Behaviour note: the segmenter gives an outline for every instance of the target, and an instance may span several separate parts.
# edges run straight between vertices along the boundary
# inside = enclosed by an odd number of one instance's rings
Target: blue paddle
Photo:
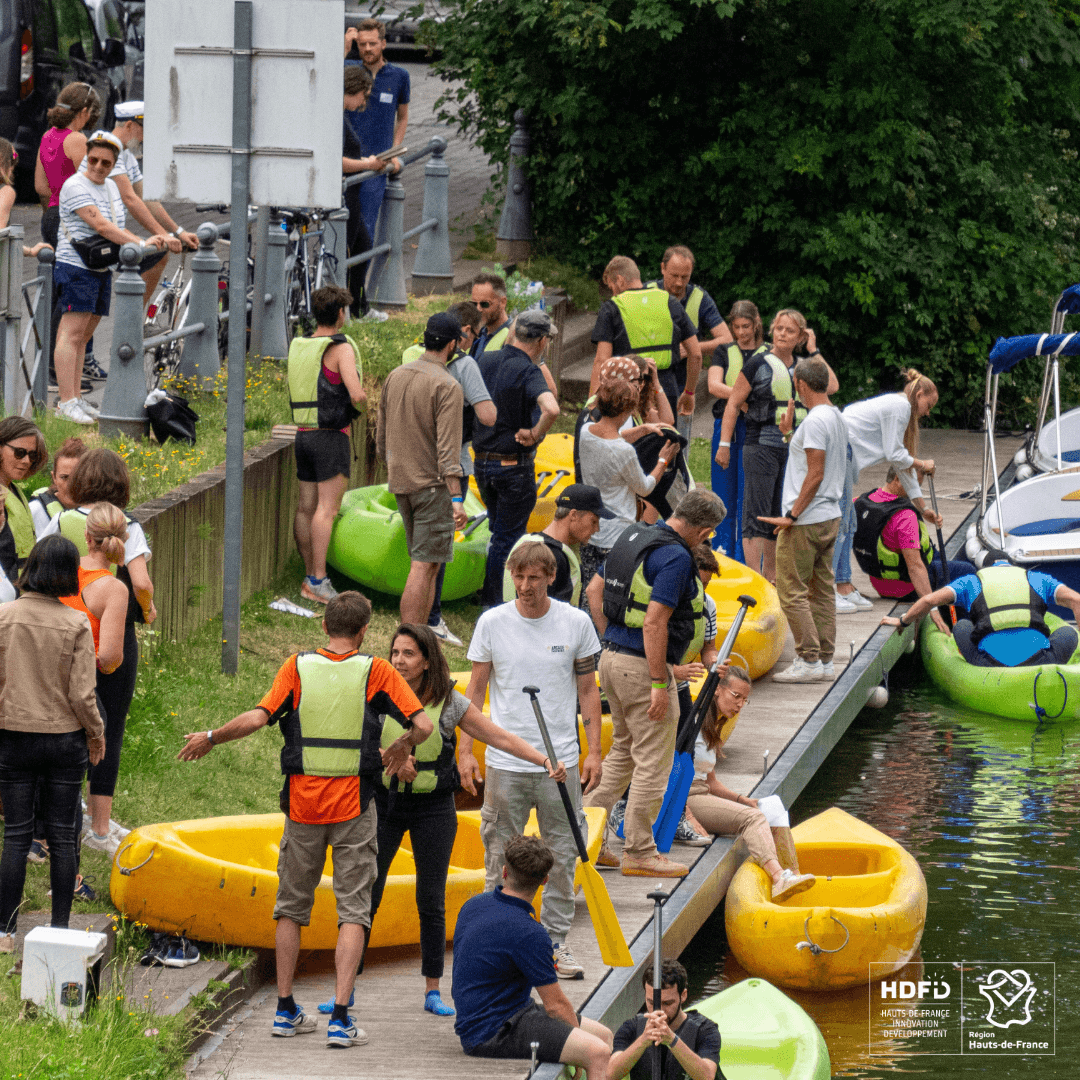
[[[707,677],[695,701],[692,713],[676,746],[676,752],[663,803],[653,829],[658,850],[665,853],[670,850],[678,824],[684,812],[690,787],[694,777],[693,749],[719,682],[718,669],[726,663],[733,649],[748,608],[756,606],[757,601],[749,595],[740,595],[738,599],[741,605],[730,626]]]

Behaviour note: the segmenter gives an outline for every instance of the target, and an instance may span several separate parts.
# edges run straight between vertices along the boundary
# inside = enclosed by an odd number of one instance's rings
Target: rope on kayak
[[[815,943],[810,937],[808,926],[810,915],[806,919],[804,925],[804,933],[807,940],[798,942],[795,946],[796,950],[809,949],[814,957],[824,953],[836,953],[842,950],[848,943],[850,939],[850,933],[844,924],[834,916],[829,916],[845,933],[845,941],[835,949],[827,949]]]
[[[134,872],[147,864],[153,856],[156,850],[156,844],[151,850],[149,855],[140,863],[131,867],[124,867],[120,866],[120,857],[125,850],[132,845],[129,843],[120,848],[115,857],[115,863],[116,867],[123,876],[129,876]]]
[[[1036,672],[1033,684],[1033,694],[1035,701],[1031,705],[1035,712],[1037,718],[1040,722],[1045,719],[1052,720],[1060,718],[1063,714],[1068,702],[1068,684],[1060,670],[1061,669],[1055,668],[1055,672],[1061,680],[1064,690],[1064,700],[1061,708],[1058,713],[1051,716],[1038,704],[1037,687],[1042,671]]]

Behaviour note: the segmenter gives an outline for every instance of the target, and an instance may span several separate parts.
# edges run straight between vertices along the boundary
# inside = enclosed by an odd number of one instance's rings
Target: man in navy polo
[[[378,154],[402,143],[407,129],[410,94],[410,78],[406,70],[386,62],[383,58],[386,41],[384,24],[377,19],[364,19],[353,34],[347,35],[352,43],[345,64],[362,62],[374,81],[366,108],[361,112],[348,114],[367,154]],[[372,178],[360,185],[362,215],[371,237],[375,237],[376,224],[387,181],[385,176]],[[391,163],[391,173],[400,170],[402,163],[395,157]]]
[[[529,1059],[531,1043],[538,1044],[537,1061],[583,1066],[589,1080],[605,1077],[612,1046],[612,1031],[594,1021],[578,1017],[558,982],[550,937],[536,919],[532,901],[554,863],[553,853],[539,837],[517,835],[505,845],[503,883],[493,892],[470,898],[460,911],[455,930],[453,948],[453,996],[457,1014],[455,1029],[466,1053],[475,1057]],[[531,1001],[531,989],[535,988],[542,1004]]]

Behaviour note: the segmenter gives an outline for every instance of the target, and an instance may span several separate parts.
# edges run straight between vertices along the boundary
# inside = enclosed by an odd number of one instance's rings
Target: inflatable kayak
[[[328,563],[360,585],[391,595],[402,595],[410,566],[404,526],[395,497],[384,484],[347,491],[334,524],[327,556]],[[446,601],[458,600],[478,590],[483,584],[487,547],[490,536],[484,508],[478,497],[470,491],[466,494],[464,507],[470,518],[469,524],[455,535],[453,562],[447,563],[442,597]]]
[[[537,449],[534,462],[537,488],[537,502],[530,517],[527,528],[527,532],[540,532],[553,520],[555,511],[555,500],[565,487],[574,483],[573,436],[568,434],[548,434]],[[470,477],[470,491],[479,499],[479,491],[475,477]]]
[[[757,599],[757,605],[748,611],[735,644],[732,659],[743,661],[753,679],[760,678],[776,664],[783,649],[787,632],[787,621],[781,609],[776,589],[762,576],[741,563],[715,552],[720,568],[720,575],[714,575],[706,591],[716,604],[718,627],[717,643],[721,642],[740,608],[737,597],[743,593]]]
[[[726,896],[725,925],[729,945],[739,963],[748,971],[781,986],[809,990],[829,990],[866,984],[870,963],[876,980],[896,972],[911,960],[921,941],[927,906],[927,886],[917,861],[895,841],[838,808],[831,808],[792,829],[801,871],[817,875],[814,887],[777,904],[771,900],[771,881],[764,871],[749,859],[737,870]],[[822,949],[817,955],[810,947],[811,942]]]
[[[957,704],[998,717],[1014,720],[1060,719],[1070,720],[1080,718],[1080,647],[1073,655],[1069,664],[1012,667],[979,667],[968,664],[961,656],[951,636],[943,633],[930,618],[924,618],[921,630],[921,651],[924,664],[933,681]],[[1046,622],[1051,632],[1063,624],[1063,620],[1047,612]]]
[[[717,1024],[721,1035],[720,1071],[727,1080],[827,1080],[832,1075],[829,1054],[822,1034],[810,1016],[792,999],[763,979],[749,978],[691,1007]]]
[[[202,819],[146,826],[132,831],[124,840],[114,860],[109,889],[114,904],[128,918],[146,924],[151,930],[183,934],[195,940],[256,948],[274,948],[275,938],[274,907],[278,882],[276,867],[285,818],[279,814]],[[419,943],[419,920],[415,899],[415,868],[408,835],[391,866],[382,903],[372,929],[371,947],[410,945]],[[451,941],[458,914],[466,900],[483,891],[485,873],[479,811],[460,811],[446,889],[446,939]],[[316,894],[310,925],[301,932],[303,949],[334,949],[337,939],[336,909],[332,888],[332,863],[329,855]],[[589,828],[587,847],[592,860],[599,851],[605,812],[597,807],[584,810]],[[525,832],[536,833],[535,816],[531,818]]]

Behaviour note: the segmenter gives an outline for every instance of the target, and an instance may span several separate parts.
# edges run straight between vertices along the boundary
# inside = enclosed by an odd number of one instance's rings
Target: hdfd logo
[[[928,981],[884,981],[880,983],[882,999],[911,1000],[944,1000],[949,998],[952,990],[951,986],[944,978],[935,978]]]
[[[996,1028],[1005,1029],[1013,1025],[1024,1026],[1032,1021],[1030,1009],[1032,999],[1036,993],[1036,988],[1028,972],[1020,967],[1009,971],[996,967],[984,981],[977,984],[979,992],[985,997],[990,1007],[985,1020]]]

